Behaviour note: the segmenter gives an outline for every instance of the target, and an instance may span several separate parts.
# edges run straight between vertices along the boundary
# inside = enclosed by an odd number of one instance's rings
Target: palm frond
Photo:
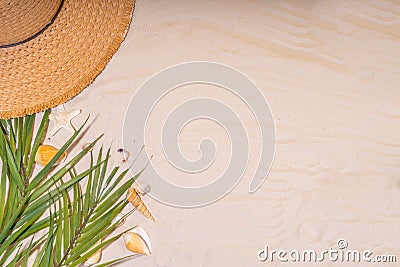
[[[48,109],[43,114],[39,127],[34,131],[36,115],[30,115],[26,117],[9,120],[0,120],[0,157],[1,161],[0,184],[0,266],[28,266],[28,259],[34,251],[38,252],[32,266],[77,266],[84,262],[96,252],[118,239],[123,233],[108,237],[122,220],[114,221],[115,217],[122,212],[128,203],[123,196],[132,185],[141,172],[129,179],[124,179],[129,170],[120,171],[119,167],[114,167],[109,173],[108,164],[110,156],[110,148],[104,155],[102,147],[96,156],[93,152],[93,147],[99,140],[101,136],[92,142],[70,160],[57,168],[56,164],[65,151],[69,150],[83,130],[88,120],[71,136],[48,163],[34,175],[35,163],[35,157],[45,136],[50,112]],[[90,154],[90,164],[85,170],[78,172],[75,167],[86,154]],[[123,259],[115,259],[110,264]],[[81,185],[85,178],[86,186]]]

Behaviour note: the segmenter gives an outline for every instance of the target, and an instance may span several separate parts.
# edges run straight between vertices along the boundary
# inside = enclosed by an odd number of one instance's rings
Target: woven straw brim
[[[37,37],[25,43],[12,47],[0,49],[0,118],[5,119],[24,116],[51,108],[63,103],[75,96],[91,83],[95,78],[105,67],[119,47],[125,36],[130,23],[135,1],[131,0],[94,0],[90,1],[78,0],[65,0],[59,13],[53,23]]]
[[[44,29],[47,24],[51,23],[52,19],[59,9],[62,1],[60,0],[0,0],[0,47],[11,44],[21,42],[34,36]]]

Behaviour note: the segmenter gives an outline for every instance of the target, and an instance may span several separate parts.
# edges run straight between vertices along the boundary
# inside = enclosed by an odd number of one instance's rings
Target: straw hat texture
[[[105,67],[124,39],[131,20],[131,16],[134,8],[135,0],[0,0],[0,118],[5,119],[23,116],[45,110],[65,102],[79,93],[95,79]]]

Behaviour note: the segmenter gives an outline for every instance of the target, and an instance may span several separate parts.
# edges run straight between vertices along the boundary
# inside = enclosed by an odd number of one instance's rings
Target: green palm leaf
[[[108,172],[108,161],[110,157],[110,148],[104,155],[102,147],[96,156],[92,151],[93,147],[99,140],[101,136],[94,141],[62,166],[55,166],[59,158],[74,144],[84,128],[88,120],[69,138],[47,165],[34,174],[35,164],[34,159],[45,136],[50,112],[49,109],[43,113],[39,127],[35,130],[36,114],[21,118],[6,120],[0,120],[0,157],[1,161],[0,184],[0,266],[28,266],[28,259],[34,251],[38,251],[32,266],[78,266],[98,251],[121,237],[122,233],[110,237],[122,219],[116,222],[114,220],[117,215],[122,212],[128,203],[125,199],[125,195],[141,172],[130,179],[125,179],[128,170],[121,171],[118,166]],[[90,165],[84,170],[78,173],[74,167],[88,154],[90,154]],[[128,256],[124,258],[114,260],[105,264],[112,264],[132,256]],[[86,186],[81,186],[84,179]],[[103,264],[99,266],[108,266]]]

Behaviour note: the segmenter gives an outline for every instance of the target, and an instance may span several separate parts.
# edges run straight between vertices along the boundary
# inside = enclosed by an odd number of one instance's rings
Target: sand
[[[275,119],[276,129],[276,151],[274,163],[266,182],[255,194],[249,195],[247,191],[250,180],[256,168],[260,150],[260,139],[257,125],[252,119],[248,110],[232,96],[225,95],[214,87],[194,87],[171,96],[152,116],[148,150],[153,154],[161,171],[168,170],[161,153],[156,133],[165,115],[165,108],[174,106],[177,102],[200,94],[224,99],[242,118],[246,125],[250,140],[250,161],[243,180],[229,195],[212,205],[195,209],[182,209],[166,206],[149,198],[144,199],[157,220],[154,224],[139,214],[132,216],[124,227],[139,224],[149,232],[153,246],[153,255],[122,263],[117,266],[279,266],[279,262],[259,262],[256,253],[266,245],[273,249],[311,249],[320,250],[335,247],[338,239],[346,238],[350,249],[371,250],[376,254],[394,254],[400,262],[400,161],[400,3],[396,1],[235,1],[218,0],[208,1],[159,0],[149,1],[138,0],[131,28],[124,43],[105,70],[84,92],[64,105],[67,110],[82,109],[82,114],[72,122],[77,126],[89,113],[94,120],[82,143],[104,132],[103,143],[116,149],[122,145],[122,130],[124,115],[130,100],[145,80],[167,67],[189,61],[213,61],[229,65],[248,75],[258,86],[268,101]],[[223,172],[229,157],[229,145],[224,132],[212,123],[197,121],[183,132],[180,145],[185,156],[192,160],[199,157],[198,142],[205,136],[213,137],[219,148],[217,161],[204,175],[189,179],[178,174],[171,175],[176,183],[198,183],[209,182]],[[121,240],[106,250],[103,259],[128,254]],[[60,143],[70,134],[63,130],[50,140],[55,144]],[[352,263],[335,264],[327,261],[319,264],[326,266],[364,266]],[[309,266],[308,263],[293,263],[289,266]],[[396,263],[384,263],[373,266],[396,266]]]

